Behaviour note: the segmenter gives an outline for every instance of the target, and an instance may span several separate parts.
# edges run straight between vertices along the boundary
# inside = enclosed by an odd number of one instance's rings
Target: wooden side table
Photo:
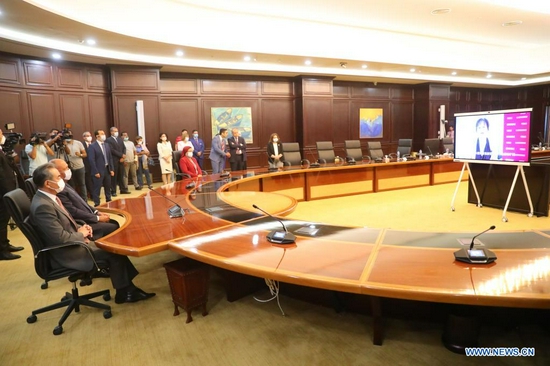
[[[173,302],[175,306],[174,316],[179,315],[179,311],[178,306],[184,309],[187,313],[187,317],[186,324],[192,321],[191,311],[201,306],[203,310],[202,315],[204,316],[208,315],[206,308],[206,304],[208,299],[209,273],[209,265],[187,258],[182,258],[178,260],[164,264],[166,271],[171,291]]]

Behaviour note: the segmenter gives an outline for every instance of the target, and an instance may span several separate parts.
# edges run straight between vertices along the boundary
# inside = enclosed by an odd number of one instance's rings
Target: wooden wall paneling
[[[109,74],[106,70],[96,69],[86,69],[87,81],[86,85],[88,90],[97,91],[95,90],[101,91],[108,92],[110,84],[109,83]]]
[[[345,156],[344,141],[351,139],[359,139],[359,119],[351,120],[350,117],[351,113],[350,108],[350,100],[341,99],[343,100],[334,99],[332,108],[333,110],[332,136],[330,140],[333,142],[335,153],[336,155],[341,157]],[[357,136],[353,138],[348,138],[351,136]]]
[[[259,81],[239,80],[200,80],[200,86],[201,94],[210,95],[259,95]]]
[[[59,94],[60,115],[61,117],[57,126],[60,130],[67,124],[71,124],[71,130],[76,139],[80,139],[83,133],[87,128],[88,122],[87,124],[88,119],[86,105],[86,98],[84,94]]]
[[[283,142],[295,142],[295,118],[294,99],[261,99],[261,124],[259,130],[258,141],[257,146],[262,149],[265,150],[267,144],[272,133],[277,133]]]
[[[86,126],[87,130],[91,132],[94,139],[95,139],[94,131],[101,129],[107,132],[113,124],[112,114],[113,115],[111,106],[112,106],[111,98],[106,95],[88,95],[88,114],[89,116],[88,125]],[[82,132],[86,131],[84,128]]]
[[[362,141],[379,141],[380,141],[383,147],[389,147],[391,143],[392,128],[391,115],[390,101],[388,100],[370,101],[362,99],[358,100],[352,100],[350,107],[351,113],[350,113],[352,124],[354,120],[359,121],[359,110],[362,108],[382,108],[383,112],[383,137],[379,139],[366,139]],[[359,137],[359,132],[357,132],[357,137]]]
[[[294,83],[290,81],[261,81],[261,94],[268,96],[294,96]]]
[[[390,99],[390,85],[384,84],[375,86],[371,84],[367,85],[363,85],[362,83],[359,85],[351,87],[351,97],[354,98],[379,99],[385,100]]]
[[[203,140],[204,140],[208,150],[209,150],[212,138],[217,134],[217,132],[213,134],[211,123],[211,108],[226,108],[247,107],[251,107],[253,135],[253,146],[257,147],[264,142],[261,142],[261,136],[258,136],[261,130],[262,120],[261,122],[260,104],[259,99],[202,99],[202,119],[201,123],[203,124],[205,130],[202,136]]]
[[[189,94],[198,94],[198,79],[160,79],[160,89],[161,93],[166,93]]]
[[[84,76],[86,71],[84,68],[70,67],[63,66],[59,66],[53,70],[55,70],[57,75],[57,87],[60,88],[81,89],[85,89],[86,85],[86,81]]]
[[[391,125],[392,123],[391,136],[391,141],[396,142],[402,138],[413,138],[413,130],[414,108],[414,102],[412,101],[405,102],[397,101],[391,101],[390,105]]]
[[[111,70],[111,88],[113,92],[129,92],[146,91],[155,92],[159,91],[159,72],[158,68],[147,68],[125,67],[113,67]]]
[[[48,132],[53,128],[59,128],[59,117],[56,112],[57,111],[55,97],[54,93],[48,93],[30,92],[27,93],[29,113],[29,118],[31,133],[32,131],[41,132]]]
[[[303,118],[304,147],[311,149],[315,149],[315,145],[316,141],[328,141],[332,140],[333,124],[332,118],[333,114],[332,109],[332,99],[328,98],[318,98],[308,97],[303,99]]]
[[[148,144],[148,147],[152,154],[156,155],[156,144],[158,141],[158,136],[161,131],[168,134],[168,138],[173,142],[176,134],[171,135],[163,129],[168,127],[168,124],[164,125],[160,125],[159,114],[159,102],[157,96],[143,95],[113,95],[114,122],[113,125],[117,126],[120,132],[127,131],[131,139],[137,135],[137,123],[136,100],[142,100],[144,104],[144,111],[146,136],[143,136]],[[105,134],[109,135],[108,129]],[[173,127],[174,132],[177,127]]]
[[[23,66],[25,78],[25,85],[30,86],[45,88],[53,88],[57,85],[54,84],[54,78],[53,65],[47,63],[42,61],[24,60],[23,62]]]
[[[24,128],[27,123],[26,112],[23,108],[23,104],[24,92],[22,91],[7,89],[0,89],[0,128],[5,131],[4,124],[9,123],[15,123],[16,127],[15,131],[23,133],[23,130],[26,137],[31,131],[27,128],[24,132]]]
[[[345,85],[337,84],[335,81],[333,84],[333,96],[336,98],[349,98],[350,96],[350,91],[351,87],[349,85]]]
[[[321,96],[321,95],[328,96],[332,96],[333,90],[332,86],[333,82],[332,83],[332,78],[317,78],[303,77],[302,80],[302,91],[304,96],[314,96],[312,95]]]
[[[199,106],[198,99],[168,98],[160,98],[160,127],[168,136],[170,140],[173,144],[176,137],[181,135],[181,130],[185,128],[191,135],[192,129],[198,129],[201,136],[205,133],[200,129],[199,120]]]
[[[0,56],[0,84],[17,85],[21,85],[23,80],[21,71],[22,69],[20,59],[11,57],[4,56]]]
[[[412,87],[400,86],[396,86],[392,85],[390,89],[390,99],[394,100],[405,101],[414,101],[414,88]]]

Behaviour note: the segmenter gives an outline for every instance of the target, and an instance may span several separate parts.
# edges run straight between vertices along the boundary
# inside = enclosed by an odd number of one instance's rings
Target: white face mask
[[[185,137],[184,141],[187,142],[189,141],[189,138],[187,137]]]
[[[90,136],[88,136],[84,138],[85,141],[90,142],[92,141],[92,137]]]
[[[71,179],[72,175],[72,171],[69,169],[68,168],[65,172],[65,176],[64,180],[69,181]]]
[[[191,151],[187,152],[186,154],[189,158],[193,157],[193,152]]]
[[[161,137],[161,141],[165,141],[168,139],[165,137]]]
[[[278,142],[278,138],[273,138],[273,142],[276,142],[274,143]]]
[[[114,132],[113,136],[116,137],[120,136],[119,135],[119,133],[118,132]]]
[[[100,135],[100,141],[104,142],[106,140],[106,136],[104,135]]]
[[[58,188],[52,188],[50,189],[54,189],[56,193],[58,193],[62,192],[65,187],[65,183],[64,180],[59,180],[61,181],[55,182],[58,186]]]

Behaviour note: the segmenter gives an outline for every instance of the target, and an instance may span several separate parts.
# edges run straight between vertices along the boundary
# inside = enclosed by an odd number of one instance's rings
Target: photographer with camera
[[[14,166],[14,156],[7,156],[7,154],[14,154],[13,149],[12,151],[13,146],[7,146],[5,136],[0,128],[0,194],[1,198],[5,194],[17,188],[17,176],[13,166]],[[20,256],[12,253],[25,249],[22,247],[16,247],[11,245],[8,239],[8,224],[10,216],[7,210],[4,206],[3,199],[0,199],[0,260],[11,260],[20,258]],[[8,151],[4,151],[4,146],[6,146]]]
[[[87,199],[87,190],[85,182],[85,167],[83,158],[87,157],[87,154],[83,144],[79,141],[74,139],[71,131],[67,131],[62,138],[64,150],[66,156],[66,160],[70,168],[71,173],[71,177],[68,178],[69,183],[79,194],[86,202]]]
[[[35,169],[39,166],[48,163],[48,156],[54,156],[54,152],[46,142],[44,134],[36,133],[36,132],[32,134],[28,144],[26,145],[25,150],[29,158],[29,175],[33,176],[32,175]]]

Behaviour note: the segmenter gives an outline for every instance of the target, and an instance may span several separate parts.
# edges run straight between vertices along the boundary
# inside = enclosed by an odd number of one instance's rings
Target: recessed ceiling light
[[[61,54],[57,53],[52,53],[52,58],[58,60],[62,58]]]
[[[491,74],[487,74],[486,78],[492,78],[492,75]]]
[[[410,72],[414,72],[417,70],[415,68],[411,68],[410,71]]]
[[[526,77],[522,77],[521,80],[526,80],[527,78]]]
[[[184,55],[184,52],[180,50],[179,50],[175,52],[176,56],[181,57]]]
[[[449,8],[438,8],[440,9],[435,9],[431,11],[431,14],[434,15],[438,15],[447,14],[451,12],[451,9]]]
[[[306,63],[304,64],[308,66],[312,64],[313,63],[309,60],[307,60],[303,63]]]
[[[520,20],[513,20],[515,21],[511,21],[503,23],[502,24],[503,27],[508,27],[512,26],[521,25],[523,22]]]
[[[249,60],[250,62],[251,58],[250,56],[245,56],[244,59],[244,61],[248,62]]]
[[[364,69],[368,68],[369,67],[365,64],[363,64],[362,67]]]
[[[458,74],[456,73],[458,72],[454,71],[450,74],[454,76]]]

